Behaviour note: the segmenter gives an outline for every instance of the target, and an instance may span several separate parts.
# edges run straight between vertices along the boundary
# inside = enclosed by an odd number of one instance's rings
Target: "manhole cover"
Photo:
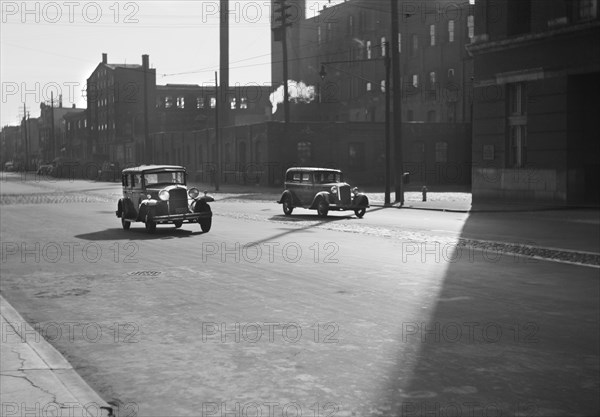
[[[150,276],[151,277],[160,275],[162,273],[159,271],[135,271],[127,274],[127,275],[134,276],[142,276],[146,277]]]

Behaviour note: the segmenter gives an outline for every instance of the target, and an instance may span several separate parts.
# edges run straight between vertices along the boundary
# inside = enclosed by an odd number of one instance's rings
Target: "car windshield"
[[[343,181],[341,173],[333,171],[325,171],[321,172],[317,172],[313,175],[315,175],[315,182],[318,183],[338,183]]]
[[[185,177],[184,172],[178,171],[180,172],[166,172],[152,173],[148,173],[144,175],[146,188],[158,184],[185,184]]]

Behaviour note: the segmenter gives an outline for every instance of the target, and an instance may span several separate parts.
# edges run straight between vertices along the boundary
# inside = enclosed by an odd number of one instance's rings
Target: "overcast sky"
[[[158,1],[60,1],[1,1],[2,19],[0,26],[1,53],[0,76],[2,84],[1,126],[18,124],[23,112],[23,98],[31,117],[39,116],[40,102],[50,101],[50,92],[62,93],[64,106],[86,107],[84,88],[87,78],[99,63],[103,52],[108,53],[108,63],[141,64],[141,54],[149,54],[151,67],[156,68],[157,84],[178,83],[201,84],[212,83],[219,64],[219,37],[218,0]],[[230,0],[230,84],[270,83],[270,0]],[[314,13],[329,0],[308,0],[308,13]]]

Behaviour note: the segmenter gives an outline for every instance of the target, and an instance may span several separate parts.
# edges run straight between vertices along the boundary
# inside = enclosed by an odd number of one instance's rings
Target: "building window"
[[[597,0],[577,0],[576,5],[576,19],[581,21],[582,20],[588,20],[596,18],[597,14]]]
[[[407,110],[407,121],[411,122],[414,121],[414,111],[412,110]]]
[[[371,59],[372,57],[371,41],[367,41],[367,59]]]
[[[298,162],[301,164],[305,164],[310,163],[311,159],[311,149],[312,145],[311,142],[306,141],[302,141],[297,143],[297,152]]]
[[[242,97],[240,103],[240,109],[247,109],[248,107],[248,102],[246,97]]]
[[[197,109],[201,109],[204,108],[205,102],[203,97],[197,97],[196,100],[196,107]]]
[[[448,149],[448,143],[444,141],[439,141],[441,142],[436,142],[435,147],[435,162],[438,163],[446,163],[448,159],[447,157]]]
[[[237,100],[236,98],[232,98],[230,102],[230,109],[235,110],[237,107]]]
[[[372,86],[371,82],[367,82],[366,85],[366,91],[369,92],[371,91],[372,87]]]
[[[527,141],[527,132],[526,83],[516,83],[507,85],[508,111],[508,151],[508,167],[515,168],[520,168],[526,165]]]
[[[216,108],[216,104],[217,102],[215,97],[211,97],[210,100],[210,105],[211,109],[212,109]]]
[[[322,43],[322,31],[321,26],[318,26],[317,29],[317,41],[319,45]]]
[[[448,79],[450,81],[454,79],[455,71],[453,68],[449,68],[447,73]]]
[[[412,79],[412,84],[414,88],[418,88],[419,85],[418,74],[413,74]]]
[[[473,15],[469,15],[467,19],[468,33],[468,38],[469,38],[471,42],[473,42],[474,36],[474,17]]]
[[[347,34],[350,36],[353,36],[354,34],[354,19],[353,15],[349,15],[351,16],[348,16]]]
[[[386,89],[386,81],[384,80],[382,80],[380,84],[380,88],[382,93],[385,93]]]
[[[430,26],[430,46],[435,46],[436,42],[435,29],[435,25],[433,24],[431,25]]]
[[[348,148],[348,162],[350,170],[355,171],[361,171],[365,169],[365,143],[349,143]]]
[[[450,20],[448,23],[448,28],[449,42],[454,42],[455,32],[455,24],[454,20]]]
[[[411,55],[413,56],[417,54],[418,50],[418,35],[414,34],[413,34],[411,38]]]
[[[173,98],[170,96],[166,96],[165,99],[165,108],[172,108],[173,104]]]
[[[332,25],[331,23],[327,23],[326,30],[326,41],[329,42],[332,40]]]
[[[185,101],[184,97],[177,97],[177,106],[179,109],[183,109],[185,106]]]
[[[386,56],[386,50],[387,44],[386,39],[387,38],[383,37],[381,39],[381,56],[384,57]]]
[[[156,108],[162,108],[164,105],[165,101],[163,97],[157,97],[156,102]]]
[[[429,78],[430,88],[435,88],[436,80],[436,73],[433,71],[429,73]]]

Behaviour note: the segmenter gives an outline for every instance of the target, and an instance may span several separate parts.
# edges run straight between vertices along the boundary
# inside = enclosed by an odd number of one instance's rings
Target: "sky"
[[[18,124],[23,115],[23,102],[30,117],[39,117],[41,103],[50,101],[52,91],[55,98],[62,93],[63,106],[86,108],[85,88],[86,80],[102,59],[102,53],[107,53],[109,63],[141,64],[142,54],[148,54],[151,67],[156,69],[157,84],[178,83],[200,85],[214,83],[214,72],[219,70],[219,0],[159,1],[7,1],[1,0],[0,38],[1,126]],[[270,0],[230,0],[230,85],[249,84],[270,85]],[[314,14],[325,4],[333,4],[342,0],[307,0],[307,14]]]

